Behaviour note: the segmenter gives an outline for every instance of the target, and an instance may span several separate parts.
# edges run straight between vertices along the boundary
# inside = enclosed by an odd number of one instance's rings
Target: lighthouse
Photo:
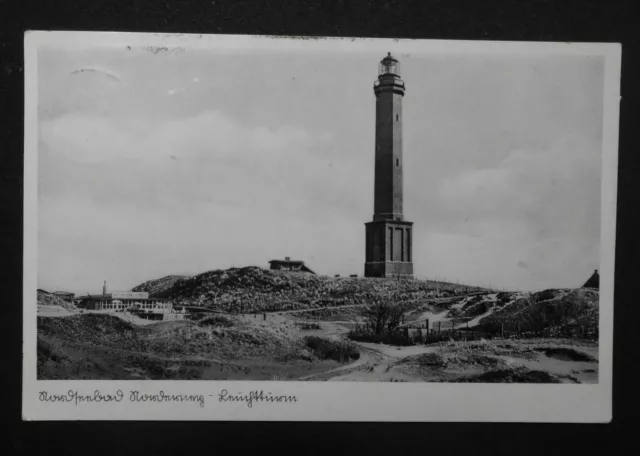
[[[412,229],[413,223],[404,219],[403,208],[403,167],[402,128],[403,122],[402,103],[405,92],[405,85],[400,73],[400,63],[390,53],[379,62],[378,77],[373,86],[376,102],[374,193],[374,209],[373,220],[365,223],[366,240],[365,277],[399,277],[408,278],[413,277],[412,248]]]

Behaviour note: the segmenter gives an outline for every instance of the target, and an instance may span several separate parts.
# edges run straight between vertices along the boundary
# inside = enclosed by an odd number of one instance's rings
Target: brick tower
[[[413,276],[412,250],[412,228],[413,222],[405,221],[403,214],[403,168],[402,145],[402,102],[406,87],[400,76],[400,64],[390,53],[379,64],[378,80],[374,84],[374,91],[376,98],[375,179],[373,221],[365,223],[366,235],[366,248],[365,277],[404,277],[409,278]]]

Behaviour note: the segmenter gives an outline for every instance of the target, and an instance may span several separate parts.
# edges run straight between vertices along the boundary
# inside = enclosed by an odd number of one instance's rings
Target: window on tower
[[[396,158],[396,165],[398,168],[399,164],[399,158]]]

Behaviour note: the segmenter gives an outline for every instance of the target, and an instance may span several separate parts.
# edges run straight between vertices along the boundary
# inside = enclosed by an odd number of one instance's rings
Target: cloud
[[[98,204],[133,205],[143,210],[191,207],[195,204],[213,204],[227,208],[232,205],[254,211],[266,210],[281,214],[309,211],[312,220],[322,216],[324,209],[340,210],[341,206],[354,204],[348,190],[354,181],[354,165],[330,168],[331,158],[322,152],[331,142],[332,136],[326,132],[317,133],[286,126],[275,129],[244,126],[219,112],[204,112],[197,116],[167,121],[156,126],[143,124],[118,125],[115,121],[95,116],[68,116],[41,123],[41,193],[48,195],[72,195],[80,188]],[[312,199],[318,211],[310,211]]]
[[[359,234],[363,218],[352,209],[362,205],[352,187],[361,179],[357,172],[357,163],[345,160],[332,166],[332,154],[323,153],[333,140],[330,132],[315,132],[287,126],[274,129],[244,126],[230,117],[211,111],[192,117],[168,121],[155,126],[142,123],[121,125],[112,119],[95,116],[66,116],[41,123],[39,170],[39,224],[42,234],[40,245],[43,267],[51,281],[57,276],[59,283],[80,283],[85,277],[69,277],[85,257],[91,257],[92,267],[101,268],[112,277],[145,279],[154,275],[188,269],[193,272],[232,264],[252,264],[285,254],[330,262],[341,252],[360,251]],[[318,242],[309,239],[326,240],[326,247],[318,252]],[[61,267],[50,269],[57,260]]]
[[[119,281],[121,287],[164,274],[262,262],[272,256],[302,257],[322,273],[362,273],[365,222],[372,216],[375,104],[370,85],[378,56],[323,56],[296,54],[226,56],[224,72],[217,71],[219,56],[208,52],[175,54],[175,59],[92,48],[82,53],[60,52],[39,54],[39,188],[42,240],[39,245],[44,278],[60,277],[60,287]],[[583,282],[598,262],[602,63],[559,59],[415,58],[406,58],[406,78],[411,90],[405,101],[405,216],[414,222],[415,271],[422,276],[440,275],[455,280],[528,288]],[[118,76],[119,82],[99,72],[69,73],[80,68],[104,68]],[[341,79],[325,77],[337,64],[343,70]]]
[[[312,150],[325,147],[332,139],[330,132],[313,133],[304,129],[285,126],[275,129],[269,129],[263,126],[247,127],[217,111],[207,111],[191,117],[152,123],[143,121],[121,123],[118,119],[97,115],[67,115],[40,123],[40,140],[52,154],[72,161],[86,163],[116,163],[120,160],[152,160],[156,162],[171,157],[177,159],[235,159],[250,162],[258,161],[262,164],[284,162],[288,160],[305,161]]]
[[[459,226],[469,228],[471,234],[476,229],[486,229],[484,222],[491,221],[495,229],[510,224],[530,234],[534,233],[542,237],[561,234],[566,235],[598,235],[599,224],[600,180],[600,155],[598,146],[576,137],[565,137],[550,145],[513,151],[493,168],[464,171],[455,176],[444,179],[439,189],[442,204],[451,212],[464,215],[465,223]]]
[[[534,291],[552,287],[579,287],[587,279],[583,276],[596,267],[599,261],[599,251],[597,243],[563,238],[550,238],[538,240],[533,237],[515,237],[509,229],[503,231],[476,237],[458,233],[430,232],[416,239],[415,266],[421,275],[429,277],[437,276],[450,280],[477,285]]]
[[[180,88],[171,89],[167,91],[167,94],[170,96],[176,95],[176,94],[185,92],[187,90],[183,87],[178,87]]]
[[[466,170],[443,180],[438,190],[440,209],[445,224],[436,225],[427,235],[424,254],[435,260],[442,274],[462,279],[471,278],[493,284],[510,284],[515,287],[531,288],[537,285],[574,286],[582,279],[581,272],[598,267],[600,224],[600,154],[596,145],[576,137],[565,137],[548,146],[512,151],[494,167],[474,170]],[[457,259],[455,264],[448,264],[447,258]]]
[[[343,156],[334,146],[331,132],[317,132],[286,126],[274,129],[246,126],[220,112],[210,111],[153,125],[143,122],[120,124],[117,120],[96,116],[65,116],[41,123],[41,211],[41,224],[49,234],[41,248],[49,258],[63,258],[63,245],[84,245],[83,250],[108,255],[91,244],[111,245],[114,264],[137,250],[144,259],[133,260],[143,272],[149,259],[181,269],[196,265],[203,268],[255,262],[255,258],[282,256],[282,252],[330,265],[340,256],[345,267],[360,269],[361,223],[370,217],[369,206],[371,175],[362,172],[363,163],[355,156]],[[549,285],[572,286],[582,271],[597,268],[599,225],[599,155],[593,146],[577,138],[565,138],[547,147],[514,150],[492,167],[466,170],[442,180],[432,201],[440,206],[423,221],[421,211],[416,215],[415,268],[421,276],[437,275],[465,282],[524,288]],[[318,242],[322,238],[325,248],[318,250]]]

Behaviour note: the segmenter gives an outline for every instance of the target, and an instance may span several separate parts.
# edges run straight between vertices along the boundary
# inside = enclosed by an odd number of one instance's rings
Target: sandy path
[[[299,380],[324,379],[325,380],[346,371],[359,368],[368,364],[377,365],[385,355],[369,348],[361,345],[352,341],[356,345],[365,350],[360,350],[360,356],[357,360],[353,362],[328,371],[299,378]],[[348,329],[336,322],[326,321],[322,321],[322,329],[315,331],[309,331],[309,335],[313,335],[323,337],[334,340],[347,340]]]
[[[338,310],[348,308],[363,307],[369,304],[357,304],[337,306],[329,306],[314,308],[304,309],[300,309],[285,311],[278,312],[276,313],[282,315],[286,314],[301,313],[317,311],[326,310]]]
[[[78,311],[68,310],[62,307],[58,306],[38,305],[37,308],[37,315],[43,317],[64,317],[77,315],[81,312]]]
[[[488,311],[474,318],[466,323],[467,327],[474,327],[479,325],[480,320],[490,315],[494,312],[495,308],[495,306],[490,308],[489,307]]]
[[[83,311],[77,310],[68,310],[59,306],[38,305],[37,311],[37,315],[43,317],[66,317],[87,314],[100,314],[113,316],[138,326],[144,326],[157,323],[161,323],[161,321],[148,320],[136,316],[127,312],[97,311],[87,310]]]
[[[368,364],[375,366],[380,364],[380,362],[375,355],[366,351],[361,351],[359,359],[346,365],[320,373],[310,375],[298,378],[297,380],[311,380],[315,379],[330,380],[334,377],[346,371],[359,368]]]
[[[360,358],[353,362],[325,372],[302,377],[298,380],[306,380],[319,379],[332,381],[337,380],[362,381],[390,381],[392,377],[401,380],[408,380],[399,378],[397,374],[389,373],[390,367],[396,362],[404,357],[435,352],[438,348],[434,346],[419,346],[397,347],[383,344],[350,341],[360,349]],[[308,333],[334,340],[347,340],[348,329],[337,322],[323,321],[321,330]]]
[[[383,344],[351,341],[355,345],[360,349],[360,358],[353,362],[328,371],[299,378],[299,380],[340,381],[385,382],[421,382],[426,380],[423,375],[406,372],[393,368],[399,361],[406,357],[438,352],[441,347],[419,345],[400,347]],[[497,356],[511,365],[521,365],[533,370],[543,370],[559,377],[568,382],[569,376],[582,383],[592,383],[597,382],[597,363],[579,362],[569,362],[558,360],[543,355],[537,360],[526,360],[519,357]],[[321,325],[322,329],[307,333],[335,340],[347,340],[348,329],[339,322],[331,321],[322,321]],[[580,347],[586,352],[597,353],[597,347]],[[470,370],[461,370],[460,375],[474,373]]]
[[[399,347],[382,344],[359,342],[353,342],[358,346],[377,353],[389,358],[397,359],[401,359],[409,356],[413,356],[428,353],[432,353],[438,350],[438,346],[432,346],[418,345],[403,347]]]
[[[317,375],[300,378],[304,380],[319,379],[330,381],[360,381],[364,382],[425,381],[419,377],[412,376],[392,369],[395,364],[404,357],[437,351],[437,347],[414,346],[410,347],[394,347],[383,344],[374,344],[358,342],[354,342],[360,349],[360,358],[355,362]]]

